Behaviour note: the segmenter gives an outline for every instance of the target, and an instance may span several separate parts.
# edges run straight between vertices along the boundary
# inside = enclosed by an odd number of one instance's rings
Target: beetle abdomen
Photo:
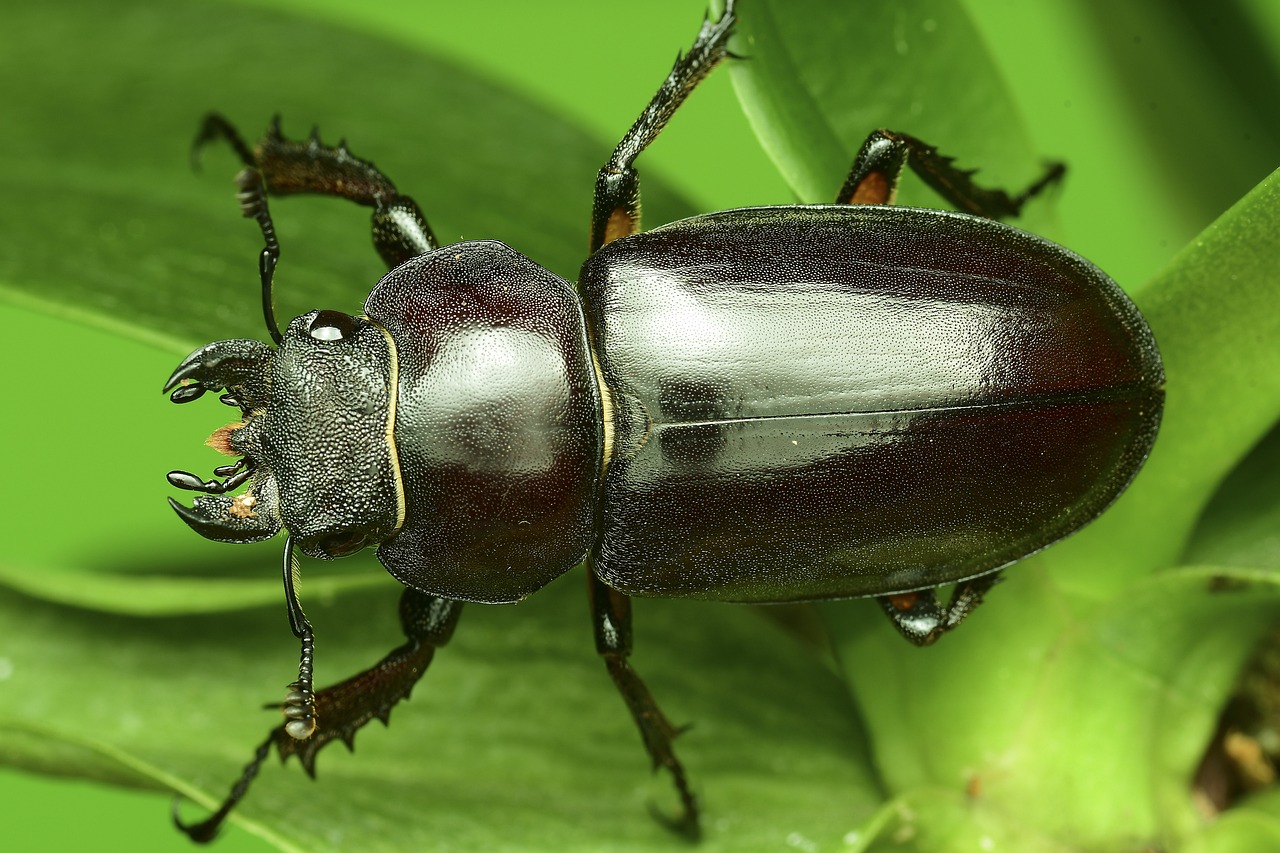
[[[932,586],[993,571],[1068,534],[1098,515],[1135,475],[1154,440],[1163,398],[1163,372],[1153,338],[1134,306],[1109,277],[1061,247],[996,222],[961,215],[890,207],[826,206],[737,210],[691,219],[611,243],[586,262],[581,283],[605,380],[623,414],[606,477],[597,569],[606,582],[627,593],[766,602],[874,594]]]

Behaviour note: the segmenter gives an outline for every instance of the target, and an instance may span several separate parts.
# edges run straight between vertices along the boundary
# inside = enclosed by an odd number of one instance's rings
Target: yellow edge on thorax
[[[404,524],[406,516],[406,503],[404,486],[394,433],[399,392],[398,379],[398,352],[393,338],[388,330],[379,323],[367,317],[363,318],[380,330],[387,342],[389,357],[389,379],[387,417],[385,428],[385,437],[393,470],[393,479],[396,495],[396,519],[394,532],[399,532]]]

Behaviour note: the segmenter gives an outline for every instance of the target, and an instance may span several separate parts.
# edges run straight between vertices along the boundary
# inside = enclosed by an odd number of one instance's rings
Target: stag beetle
[[[672,743],[676,733],[631,665],[631,595],[764,603],[875,596],[906,639],[925,646],[964,620],[1008,565],[1079,529],[1103,511],[1132,480],[1152,447],[1162,411],[1164,375],[1157,346],[1140,313],[1112,280],[1073,252],[999,222],[1064,174],[1059,164],[1018,196],[980,186],[922,140],[884,129],[870,134],[833,204],[730,209],[639,232],[639,179],[633,163],[698,83],[725,57],[736,14],[730,1],[719,21],[708,20],[596,178],[588,256],[576,288],[498,241],[439,245],[418,206],[373,165],[340,146],[286,140],[276,120],[252,150],[222,116],[208,115],[195,144],[226,139],[246,166],[238,178],[242,211],[260,225],[262,308],[274,346],[250,339],[213,342],[184,359],[164,387],[179,404],[218,390],[244,417],[214,434],[211,444],[240,461],[217,469],[214,481],[172,471],[172,486],[204,493],[174,510],[197,532],[215,541],[251,543],[287,530],[282,568],[291,627],[303,645],[298,677],[283,703],[285,720],[261,745],[219,811],[198,824],[177,824],[195,840],[207,842],[242,796],[272,747],[312,768],[320,748],[387,714],[411,689],[455,627],[463,602],[515,603],[585,560],[598,651],[632,715],[655,766],[669,770],[682,804],[676,828],[696,836],[699,811]],[[368,296],[363,316],[315,309],[278,330],[272,306],[272,278],[279,252],[266,196],[303,192],[331,195],[372,207],[372,242],[390,269]],[[294,591],[295,550],[325,560],[369,547],[404,588],[400,617],[408,641],[366,672],[321,691],[312,689],[313,632]],[[906,166],[963,213],[890,206]],[[945,607],[934,590],[956,584]]]

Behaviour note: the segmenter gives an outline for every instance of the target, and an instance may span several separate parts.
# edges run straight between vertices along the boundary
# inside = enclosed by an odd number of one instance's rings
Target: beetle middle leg
[[[1041,177],[1019,194],[1011,195],[1003,190],[980,187],[972,181],[974,171],[957,169],[950,158],[939,154],[937,149],[908,134],[882,129],[870,134],[860,150],[849,176],[837,195],[835,202],[853,204],[892,204],[903,169],[909,166],[934,191],[966,213],[994,219],[1017,216],[1026,202],[1065,176],[1065,165],[1061,163],[1050,164]]]
[[[657,814],[659,819],[681,834],[696,840],[700,834],[697,803],[688,783],[683,767],[673,749],[673,740],[683,730],[670,722],[655,701],[646,685],[627,660],[632,648],[631,607],[630,598],[608,586],[600,580],[589,561],[588,581],[597,650],[602,657],[610,675],[635,721],[655,771],[661,767],[670,771],[681,803],[681,814],[673,820]]]
[[[288,729],[297,721],[289,720],[272,730],[261,744],[218,810],[201,822],[186,825],[174,814],[174,823],[195,842],[204,843],[212,840],[226,817],[242,799],[274,745],[282,760],[296,755],[308,774],[314,778],[316,756],[320,749],[338,739],[352,749],[356,732],[375,717],[386,724],[392,709],[398,702],[409,697],[413,687],[426,671],[437,649],[449,642],[463,605],[459,602],[406,589],[400,600],[400,620],[407,642],[393,650],[374,666],[344,681],[317,692],[313,700],[315,730],[307,738],[297,739]],[[291,621],[305,618],[291,609]],[[287,699],[284,709],[288,712],[294,705]],[[304,646],[304,667],[309,664]]]
[[[985,594],[1002,579],[1000,571],[957,583],[949,603],[945,608],[940,604],[934,588],[893,595],[879,596],[878,600],[891,620],[905,638],[917,646],[931,645],[942,635],[958,626],[982,601]]]
[[[679,107],[702,79],[724,58],[731,55],[726,48],[736,20],[733,0],[727,0],[724,11],[716,22],[706,19],[689,51],[678,56],[673,68],[655,95],[617,146],[608,161],[598,172],[594,193],[589,250],[593,253],[606,243],[640,230],[639,176],[633,165],[637,157],[658,135]]]

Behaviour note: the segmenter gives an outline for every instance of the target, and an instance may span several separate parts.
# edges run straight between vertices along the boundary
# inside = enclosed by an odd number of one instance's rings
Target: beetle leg
[[[837,203],[862,204],[892,204],[903,169],[908,165],[932,189],[964,212],[993,219],[1017,216],[1024,203],[1061,179],[1065,173],[1065,165],[1059,162],[1049,164],[1041,178],[1015,197],[1002,190],[983,188],[971,181],[975,170],[956,169],[951,158],[939,154],[937,149],[907,134],[881,129],[870,134],[860,150],[849,176],[835,199]]]
[[[236,175],[235,182],[239,190],[236,197],[244,217],[254,219],[260,228],[265,244],[259,256],[259,265],[262,299],[262,308],[266,326],[275,344],[279,346],[284,340],[275,317],[272,295],[274,272],[280,258],[280,248],[275,232],[268,205],[265,180],[261,171],[255,167],[247,167]]]
[[[393,183],[372,163],[351,154],[343,140],[335,147],[323,145],[314,130],[305,143],[286,139],[281,132],[279,115],[275,116],[263,137],[251,150],[229,122],[219,114],[211,113],[204,118],[193,145],[193,161],[204,144],[219,139],[227,141],[245,164],[261,173],[267,190],[274,194],[311,193],[340,197],[374,209],[371,224],[373,243],[380,256],[391,267],[438,247],[438,242],[414,199],[398,192]]]
[[[182,823],[177,814],[177,800],[174,807],[174,824],[194,841],[204,843],[211,841],[230,812],[242,799],[274,745],[282,760],[296,755],[308,774],[314,778],[316,756],[319,750],[334,740],[341,740],[352,750],[356,732],[375,717],[386,724],[396,703],[409,697],[413,687],[425,672],[436,650],[448,642],[456,625],[462,606],[460,602],[423,594],[406,588],[400,601],[400,620],[408,642],[395,649],[375,665],[351,678],[316,693],[313,698],[317,728],[308,738],[298,740],[288,732],[291,720],[275,728],[259,746],[221,806],[205,820],[192,824]],[[291,605],[291,623],[296,615]],[[285,710],[293,706],[286,700]]]
[[[671,71],[655,95],[620,142],[605,165],[598,172],[594,193],[589,251],[593,253],[605,244],[638,231],[640,223],[639,176],[633,165],[636,158],[656,138],[675,112],[702,79],[726,56],[731,56],[726,47],[736,21],[733,0],[727,0],[723,14],[715,23],[706,18],[690,50],[678,56]]]
[[[685,837],[696,840],[700,834],[697,802],[689,787],[683,767],[674,752],[672,741],[684,730],[670,722],[656,703],[646,685],[627,660],[632,648],[631,609],[630,598],[603,583],[591,567],[588,580],[597,649],[610,675],[634,719],[654,768],[665,767],[671,772],[681,803],[681,814],[674,820],[656,813],[657,818]]]
[[[986,592],[1002,579],[999,571],[957,583],[947,608],[942,608],[934,589],[878,597],[879,602],[901,634],[918,647],[932,644],[943,634],[955,628],[981,603]]]

